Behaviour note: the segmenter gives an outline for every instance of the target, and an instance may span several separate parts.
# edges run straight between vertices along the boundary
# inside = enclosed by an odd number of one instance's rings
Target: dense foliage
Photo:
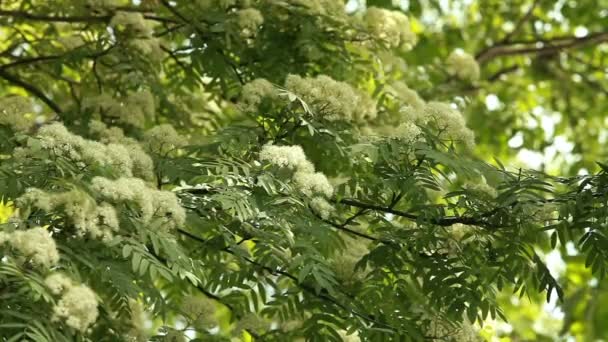
[[[579,132],[583,124],[601,122],[606,96],[581,92],[581,83],[603,87],[602,69],[591,71],[591,65],[606,58],[608,33],[599,31],[607,13],[589,10],[580,24],[566,21],[568,4],[556,9],[552,1],[522,2],[522,11],[489,0],[486,28],[467,17],[481,14],[472,6],[461,10],[451,27],[434,2],[411,2],[408,11],[380,0],[366,5],[338,0],[212,0],[182,1],[65,0],[57,1],[20,0],[0,2],[0,181],[0,256],[0,340],[5,341],[217,341],[234,340],[285,341],[478,340],[473,323],[505,318],[499,295],[505,288],[522,296],[564,299],[565,290],[543,262],[543,251],[574,244],[595,277],[603,279],[608,263],[608,166],[601,162],[597,142],[588,154]],[[587,114],[581,125],[563,121],[556,132],[574,139],[583,156],[557,173],[506,167],[497,159],[479,157],[491,152],[503,159],[508,140],[521,133],[530,148],[546,153],[546,126],[527,124],[525,133],[518,132],[533,108]],[[532,101],[523,94],[531,78],[542,78]],[[503,99],[495,109],[485,107],[489,95]],[[563,93],[580,92],[575,99],[556,95],[561,86]],[[581,79],[564,82],[574,69]],[[580,167],[596,173],[573,176]],[[582,24],[587,33],[569,33]],[[513,75],[513,84],[500,83]]]

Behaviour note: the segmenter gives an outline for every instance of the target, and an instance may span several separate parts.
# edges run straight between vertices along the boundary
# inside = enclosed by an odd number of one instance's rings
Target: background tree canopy
[[[608,164],[602,147],[608,139],[605,115],[608,98],[608,1],[583,1],[450,1],[234,0],[56,0],[0,0],[0,256],[0,341],[248,341],[591,340],[608,338],[605,321],[608,298],[604,278],[608,264]]]

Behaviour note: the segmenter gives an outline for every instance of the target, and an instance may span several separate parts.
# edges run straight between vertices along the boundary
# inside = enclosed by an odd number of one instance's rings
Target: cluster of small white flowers
[[[259,155],[260,160],[267,161],[275,165],[293,170],[298,170],[311,172],[314,170],[314,166],[307,159],[301,146],[296,145],[290,146],[279,146],[267,144],[268,145],[264,145]]]
[[[480,76],[480,69],[479,65],[473,56],[460,50],[454,50],[448,57],[446,61],[446,67],[449,74],[457,77],[462,80],[469,81],[473,82],[479,80]]]
[[[425,104],[424,100],[420,97],[418,93],[407,86],[404,82],[396,81],[391,84],[387,89],[389,93],[399,100],[404,106],[409,107],[414,110],[419,110],[423,108]]]
[[[46,229],[40,227],[36,227],[26,230],[17,230],[11,233],[3,233],[4,237],[0,236],[0,243],[4,240],[10,244],[10,246],[17,250],[22,256],[32,261],[36,265],[48,268],[56,264],[59,260],[59,254],[54,240]]]
[[[354,332],[350,334],[346,333],[348,332],[344,330],[339,330],[338,333],[342,339],[343,342],[361,342],[358,332]]]
[[[302,98],[313,110],[317,115],[321,115],[328,120],[333,121],[339,120],[350,121],[361,121],[374,119],[377,114],[376,104],[367,93],[355,89],[345,82],[334,81],[331,77],[325,75],[321,75],[314,78],[306,78],[296,75],[288,75],[285,82],[285,87],[290,91]]]
[[[246,8],[235,12],[236,18],[236,24],[239,30],[239,34],[244,38],[248,38],[252,37],[256,35],[259,28],[263,23],[264,19],[260,11],[256,9],[252,8]]]
[[[333,187],[328,180],[324,174],[320,172],[315,172],[299,171],[294,174],[293,178],[296,185],[301,192],[308,196],[312,196],[315,194],[321,194],[327,197],[331,197],[333,193]]]
[[[311,207],[320,217],[324,219],[328,219],[329,218],[331,214],[335,209],[325,198],[321,197],[314,197],[310,202]]]
[[[321,194],[329,198],[333,193],[333,187],[323,173],[319,172],[315,172],[314,166],[311,162],[307,160],[305,154],[300,146],[281,146],[265,145],[260,152],[259,159],[268,161],[272,164],[294,171],[293,176],[293,180],[297,188],[303,193],[308,196],[312,196],[315,194]]]
[[[295,6],[307,8],[310,14],[314,14],[327,15],[338,16],[345,13],[345,3],[341,0],[291,0],[287,2],[293,3]]]
[[[463,238],[466,234],[475,230],[475,226],[472,226],[459,223],[456,223],[450,227],[451,236],[455,239],[459,241]]]
[[[355,239],[347,236],[343,236],[345,243],[347,246],[346,250],[336,255],[335,256],[332,261],[333,268],[337,278],[344,282],[349,283],[356,280],[360,280],[364,273],[362,272],[355,272],[355,267],[362,257],[369,253],[369,250],[366,244],[360,240]]]
[[[475,182],[468,182],[463,186],[466,190],[492,198],[497,198],[498,194],[497,190],[493,187],[487,184],[485,178],[482,177],[481,179]]]
[[[162,124],[154,127],[144,133],[144,141],[148,149],[153,152],[164,155],[174,152],[178,149],[187,145],[188,143],[187,139],[179,134],[170,124]]]
[[[141,302],[135,299],[129,299],[128,304],[129,304],[130,314],[131,319],[130,322],[131,328],[125,337],[128,341],[137,342],[141,341],[141,342],[149,340],[147,335],[145,326],[146,320],[146,315],[144,309],[144,307]]]
[[[382,43],[389,48],[403,47],[409,49],[413,47],[416,41],[416,37],[411,29],[409,20],[406,15],[399,11],[394,11],[373,7],[369,7],[364,14],[364,22],[371,36]]]
[[[96,294],[87,286],[83,284],[78,285],[74,285],[63,280],[50,280],[51,286],[48,287],[52,289],[61,289],[62,295],[60,299],[54,307],[54,320],[64,320],[66,325],[83,333],[87,332],[88,328],[96,321],[99,314],[98,309],[98,302]]]
[[[216,311],[214,303],[209,299],[205,297],[191,295],[184,298],[180,308],[182,312],[188,319],[192,325],[198,328],[207,329],[211,328],[217,325],[217,320],[214,315]]]
[[[165,220],[163,227],[167,229],[171,229],[184,224],[186,216],[184,208],[180,206],[178,199],[173,192],[160,190],[148,187],[144,181],[138,178],[120,178],[113,180],[101,177],[95,177],[92,181],[92,189],[108,199],[112,201],[127,201],[138,204],[142,221],[148,223],[156,217]]]
[[[122,31],[128,32],[135,35],[139,37],[148,37],[152,36],[153,32],[152,28],[149,22],[145,20],[144,16],[141,13],[135,12],[117,11],[111,19],[110,26],[117,30]]]
[[[232,332],[232,336],[237,336],[241,335],[244,330],[256,332],[266,330],[269,326],[268,322],[258,315],[251,313],[249,313],[240,318],[237,322]]]
[[[268,81],[266,79],[258,78],[244,85],[241,94],[241,99],[239,104],[243,112],[254,113],[258,110],[260,105],[265,99],[274,100],[278,99],[278,93],[276,88]]]
[[[389,133],[390,137],[397,138],[403,141],[407,144],[411,144],[419,140],[422,134],[422,130],[415,124],[411,122],[403,122]]]
[[[119,221],[115,208],[108,203],[104,203],[97,205],[94,199],[84,192],[76,189],[64,192],[46,192],[39,189],[31,188],[17,200],[20,206],[29,206],[38,208],[48,212],[55,210],[62,210],[77,230],[77,234],[80,236],[87,234],[94,238],[100,238],[105,241],[109,241],[113,237],[113,233],[119,229]]]
[[[150,181],[154,180],[155,176],[154,171],[154,166],[152,158],[145,152],[137,140],[125,136],[123,130],[118,127],[107,127],[104,123],[94,120],[90,122],[89,127],[90,132],[96,135],[100,141],[107,144],[109,143],[122,144],[127,150],[132,162],[132,174],[145,180]]]
[[[121,123],[139,128],[143,128],[147,122],[152,121],[155,116],[155,101],[153,95],[147,90],[144,90],[136,92],[132,92],[123,98],[117,99],[106,93],[86,98],[83,102],[83,109],[91,110],[106,117],[115,119]]]
[[[58,295],[62,293],[72,287],[73,283],[71,279],[64,274],[59,272],[54,272],[45,278],[44,283],[50,290],[53,294]]]
[[[19,96],[8,96],[0,98],[0,125],[8,126],[14,131],[19,132],[28,130],[33,125],[34,121],[32,117],[32,106],[30,102],[27,98]]]
[[[475,141],[474,134],[466,125],[465,119],[460,112],[448,104],[441,102],[430,102],[424,107],[425,120],[430,121],[436,125],[440,132],[440,137],[448,138],[453,141],[461,142],[466,148],[473,148]]]
[[[150,22],[145,19],[141,13],[120,11],[117,11],[112,18],[110,22],[110,26],[119,32],[125,33],[128,37],[127,44],[131,47],[138,51],[140,55],[153,61],[159,61],[162,57],[163,53],[160,40],[156,37],[153,36],[153,29]]]
[[[91,165],[98,163],[105,166],[110,166],[114,168],[122,174],[132,175],[133,164],[128,151],[123,145],[111,143],[107,145],[99,142],[85,139],[68,131],[66,127],[59,123],[52,123],[41,128],[37,135],[41,146],[45,149],[51,151],[56,155],[65,157],[77,162],[82,163],[82,166]]]

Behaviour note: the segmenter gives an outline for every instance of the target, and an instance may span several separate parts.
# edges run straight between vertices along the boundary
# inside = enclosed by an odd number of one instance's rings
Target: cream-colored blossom
[[[208,329],[216,326],[218,322],[215,316],[216,312],[216,307],[212,300],[205,297],[190,295],[183,299],[180,309],[184,315],[194,327],[201,329]]]
[[[0,98],[0,125],[8,126],[14,131],[19,132],[28,130],[34,123],[32,115],[32,107],[31,103],[27,98],[19,96],[6,96]]]
[[[118,127],[108,127],[103,123],[94,119],[89,125],[90,132],[96,135],[101,142],[122,144],[126,149],[131,160],[132,164],[132,174],[145,180],[149,181],[153,181],[155,177],[154,170],[154,165],[152,159],[143,149],[137,140],[125,136],[123,130]]]
[[[409,20],[406,15],[399,11],[394,11],[373,7],[369,7],[364,14],[364,22],[370,35],[377,40],[389,48],[404,47],[409,49],[415,45],[416,37],[411,28]]]
[[[19,230],[15,231],[10,234],[9,241],[10,245],[25,257],[31,260],[34,264],[48,268],[56,264],[59,260],[59,254],[54,240],[46,229],[39,227],[24,230]]]
[[[397,138],[401,140],[407,144],[411,144],[419,140],[422,134],[422,130],[415,124],[411,122],[404,122],[399,125],[389,132],[389,137]]]
[[[162,124],[157,126],[156,126],[145,132],[144,137],[144,141],[148,149],[149,150],[155,153],[162,154],[167,154],[187,145],[188,142],[186,138],[182,136],[169,124]]]
[[[355,267],[362,257],[369,253],[369,251],[366,243],[360,240],[347,236],[343,236],[346,245],[346,249],[336,254],[332,261],[333,268],[337,278],[348,284],[354,281],[361,280],[364,275],[364,272],[355,272]]]
[[[50,289],[53,294],[58,295],[64,292],[73,287],[73,283],[71,279],[64,274],[63,273],[55,272],[46,277],[44,281],[45,285]]]
[[[387,91],[402,103],[406,106],[412,107],[412,109],[420,110],[424,107],[425,103],[424,101],[415,90],[413,90],[407,86],[404,82],[396,81],[392,83],[387,87]]]
[[[120,98],[116,98],[106,93],[102,93],[98,95],[88,97],[83,100],[83,109],[87,110],[91,110],[105,117],[114,119],[123,124],[132,126],[138,128],[143,128],[147,122],[151,122],[155,117],[155,101],[152,94],[147,90],[142,90],[137,92],[132,92],[125,96]],[[142,51],[149,58],[153,52],[147,51]],[[140,38],[135,41],[143,41]]]
[[[256,9],[252,8],[247,8],[245,9],[239,10],[235,13],[236,17],[236,24],[239,29],[240,35],[245,38],[255,36],[259,28],[263,23],[264,19],[260,11]]]
[[[478,181],[470,182],[465,183],[464,188],[471,192],[481,195],[490,197],[491,198],[497,198],[498,194],[497,190],[493,187],[487,184],[485,178],[481,177]]]
[[[358,121],[371,120],[377,116],[376,102],[366,93],[355,89],[347,83],[334,80],[330,77],[325,75],[320,75],[314,78],[306,78],[296,75],[288,75],[285,82],[285,88],[302,98],[304,102],[310,106],[315,115],[319,115],[330,121],[342,120],[347,121]]]
[[[68,131],[66,127],[59,123],[52,123],[41,128],[37,136],[42,147],[56,155],[70,159],[75,162],[81,162],[85,165],[90,165],[99,164],[115,168],[118,173],[126,175],[132,175],[133,162],[130,158],[128,150],[123,146],[119,144],[110,144],[106,145],[99,142],[85,139]]]
[[[106,202],[98,206],[93,198],[86,193],[76,189],[63,192],[45,192],[39,189],[30,188],[18,200],[21,206],[30,206],[38,208],[48,212],[55,210],[59,210],[63,211],[72,224],[77,230],[77,234],[81,236],[88,235],[94,238],[100,238],[105,241],[111,240],[114,232],[119,230],[119,223],[115,209]]]
[[[328,180],[324,174],[320,172],[313,172],[299,171],[294,174],[293,178],[294,182],[298,188],[301,192],[308,196],[312,196],[315,194],[319,194],[323,195],[327,197],[331,197],[333,193],[333,187]]]
[[[469,81],[473,82],[479,80],[480,76],[480,69],[479,65],[473,56],[460,50],[454,50],[448,57],[446,61],[446,67],[449,74],[457,77],[462,80]]]
[[[140,37],[151,37],[153,32],[149,21],[145,20],[142,14],[138,12],[117,11],[112,18],[110,22],[110,26],[120,31],[127,32],[133,35]]]
[[[324,219],[328,219],[333,211],[335,211],[335,209],[325,198],[321,197],[315,197],[311,200],[310,204],[311,208],[322,218]]]
[[[184,224],[186,218],[186,214],[184,209],[173,192],[160,190],[147,186],[143,180],[136,178],[121,178],[114,180],[101,177],[96,177],[92,179],[91,188],[102,196],[113,202],[119,202],[128,201],[136,204],[139,208],[142,221],[147,223],[156,218],[164,221],[163,228],[170,229]]]
[[[259,78],[244,85],[242,89],[239,105],[244,112],[253,113],[258,111],[260,105],[265,99],[272,100],[276,100],[278,97],[278,92],[275,86],[265,79]]]
[[[314,166],[307,159],[301,146],[293,145],[295,146],[281,146],[266,144],[268,145],[264,145],[259,155],[259,160],[267,161],[280,167],[284,167],[292,170],[296,170],[312,172],[314,171]]]
[[[424,109],[424,117],[436,126],[440,132],[440,138],[445,138],[462,143],[466,148],[471,148],[475,145],[474,134],[466,125],[465,119],[459,111],[455,109],[447,103],[433,101],[427,104]]]
[[[68,288],[54,307],[54,320],[62,320],[70,327],[83,333],[87,331],[90,326],[97,320],[98,314],[98,303],[96,295],[90,288],[83,284]]]
[[[235,336],[241,335],[243,330],[258,332],[268,329],[269,323],[260,316],[253,313],[248,313],[242,317],[237,321],[235,326],[232,332],[232,335]]]
[[[361,340],[358,333],[356,331],[350,334],[348,334],[348,332],[344,330],[339,330],[338,333],[344,342],[361,342]]]

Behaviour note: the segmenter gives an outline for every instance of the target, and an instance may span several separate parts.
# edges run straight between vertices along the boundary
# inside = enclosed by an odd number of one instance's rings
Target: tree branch
[[[62,114],[63,112],[59,105],[52,100],[39,89],[33,85],[22,80],[13,75],[12,75],[1,69],[0,70],[0,78],[2,78],[14,85],[22,88],[38,98],[53,110],[56,114]]]
[[[303,290],[324,301],[329,302],[338,307],[368,322],[397,332],[401,330],[386,323],[377,321],[375,318],[347,306],[331,296],[324,293],[319,293],[313,288],[305,284],[300,283],[297,277],[287,272],[280,269],[275,269],[262,264],[250,258],[242,256],[236,256],[238,257],[253,265],[262,269],[275,276],[282,276],[290,279],[299,287]],[[206,240],[195,235],[183,229],[178,229],[178,232],[183,235],[198,242],[206,243]],[[235,256],[237,255],[227,247],[220,250]]]
[[[589,34],[583,37],[571,37],[557,38],[546,40],[541,40],[525,42],[498,44],[490,47],[477,54],[476,59],[479,64],[484,64],[495,58],[515,55],[538,54],[547,54],[556,53],[564,50],[577,48],[589,45],[599,44],[608,41],[608,32],[599,32]]]

